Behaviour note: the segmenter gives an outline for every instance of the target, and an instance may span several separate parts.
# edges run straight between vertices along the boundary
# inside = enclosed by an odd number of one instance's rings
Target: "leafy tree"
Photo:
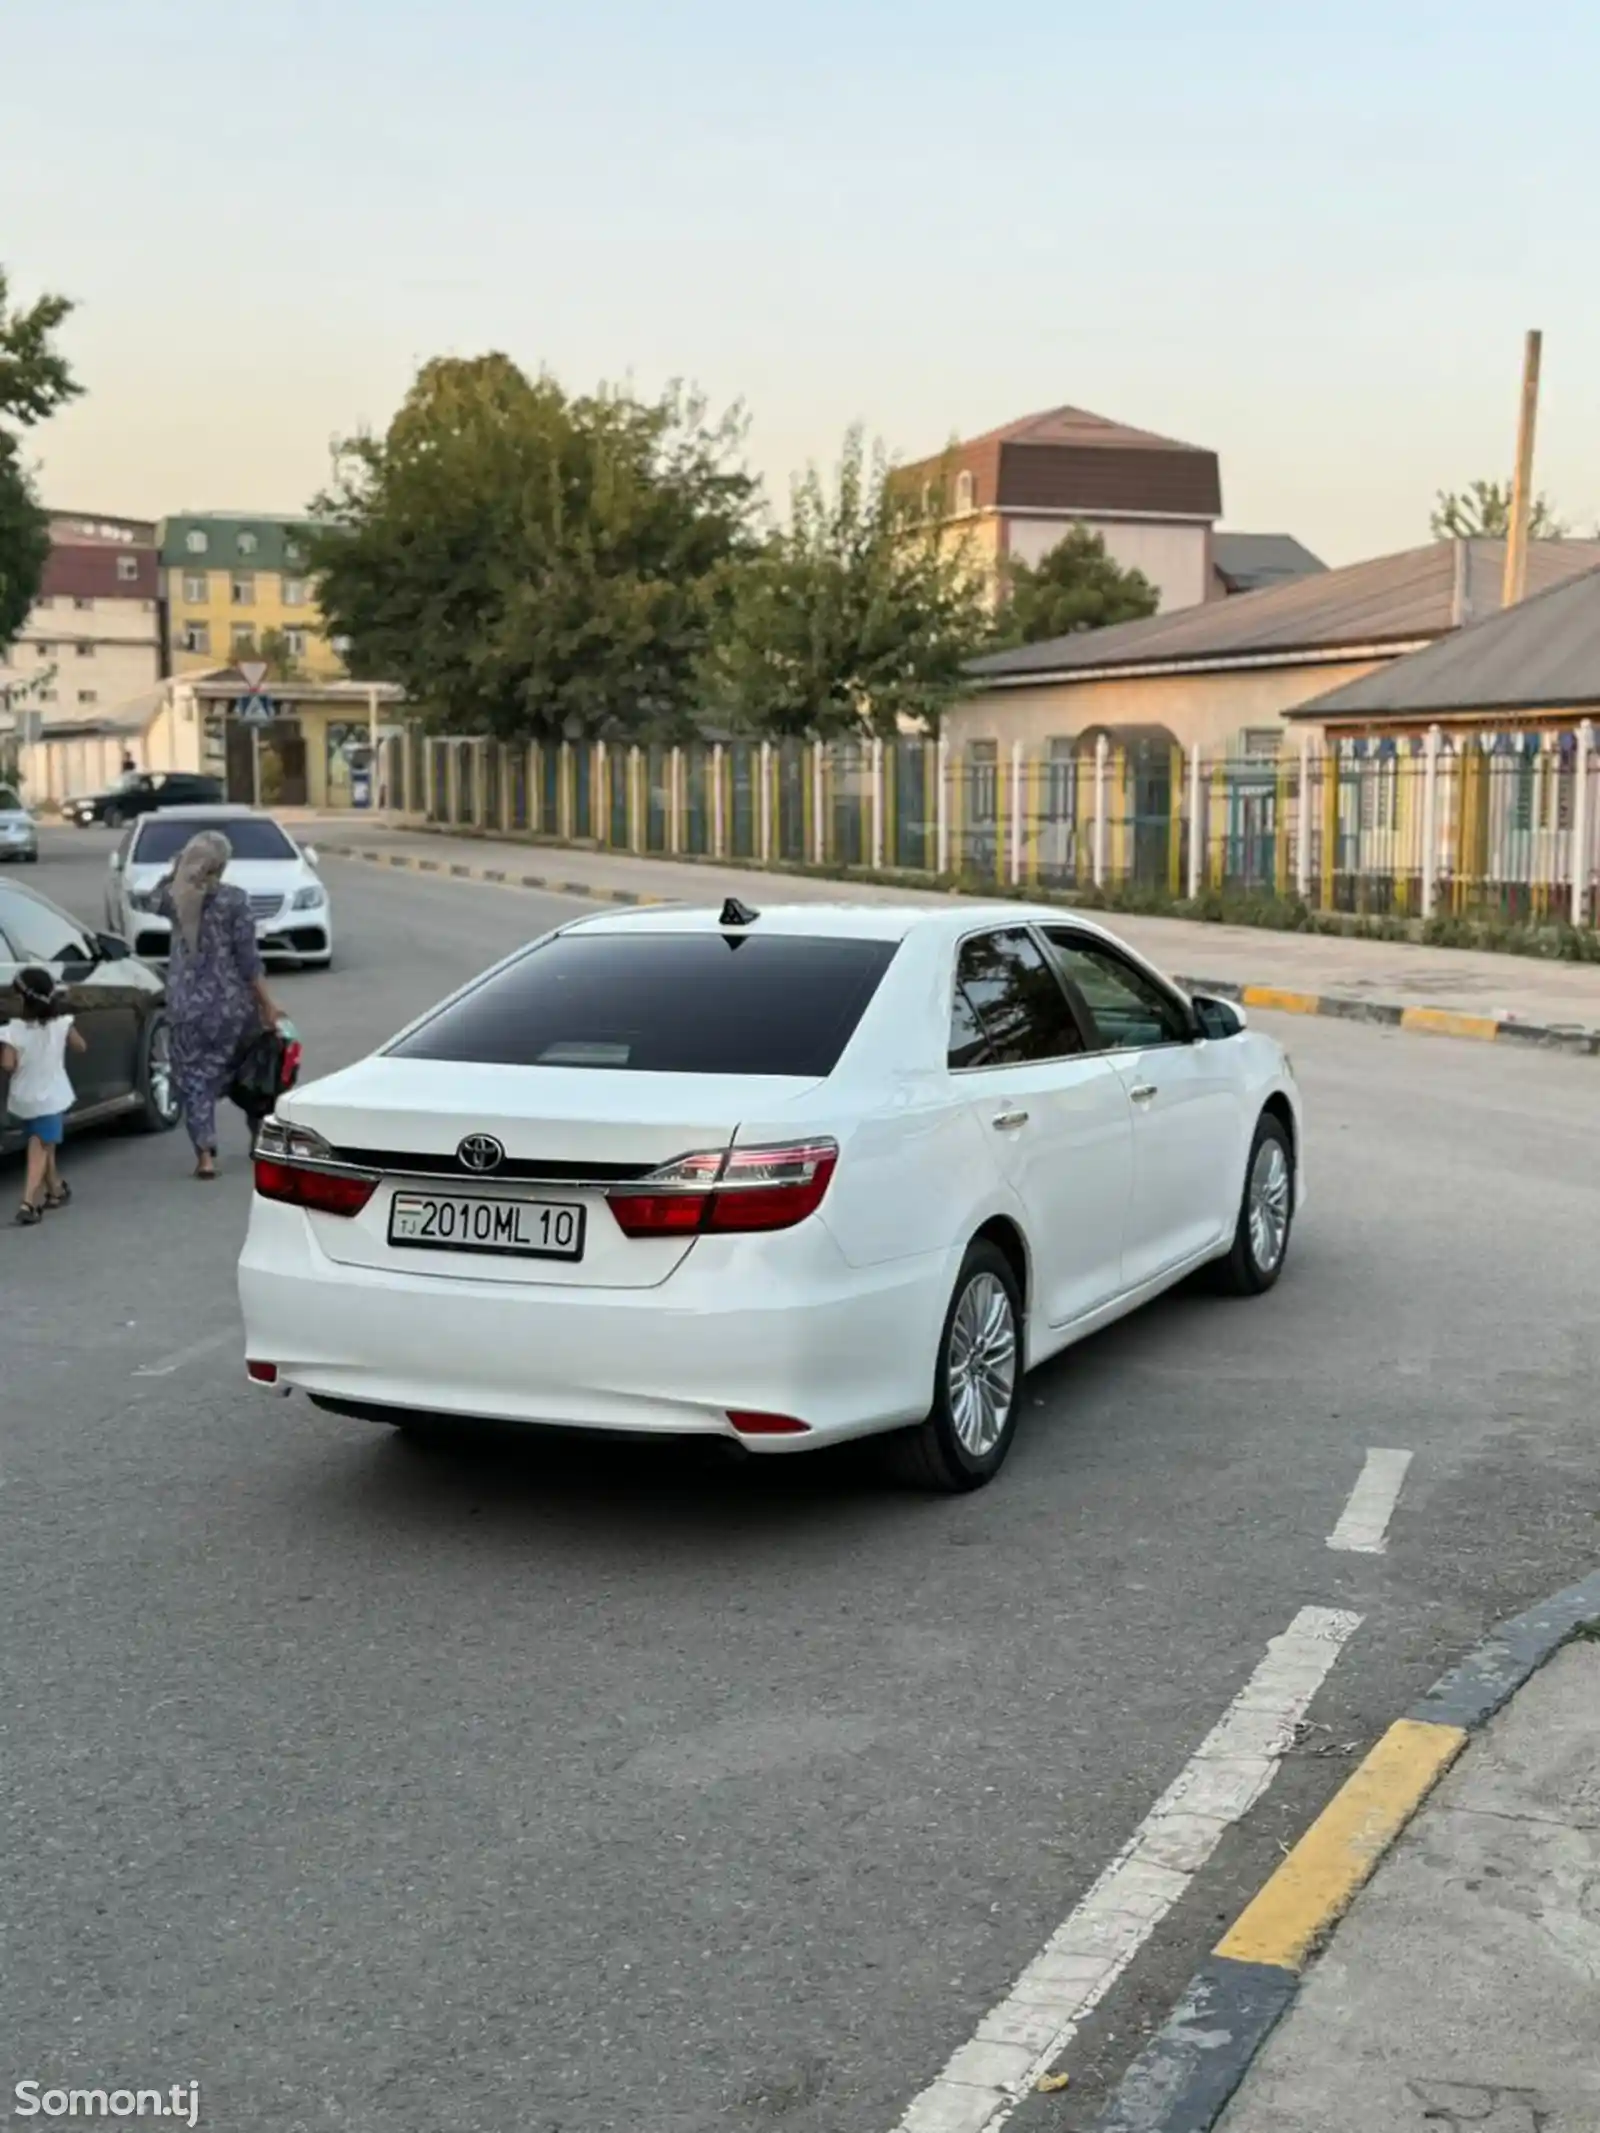
[[[1138,568],[1123,569],[1108,553],[1102,536],[1088,527],[1077,525],[1035,565],[1012,559],[1005,567],[1002,604],[996,625],[1001,638],[1010,645],[1032,643],[1148,617],[1158,610],[1159,592]]]
[[[1512,485],[1477,479],[1464,491],[1438,491],[1430,520],[1431,533],[1438,540],[1479,537],[1507,538],[1510,528]],[[1557,517],[1547,498],[1542,493],[1533,499],[1530,514],[1530,538],[1556,541],[1567,537],[1570,528]]]
[[[38,591],[49,552],[48,522],[36,499],[13,442],[0,433],[0,651],[12,643],[25,622]]]
[[[46,515],[40,510],[19,451],[18,433],[43,420],[81,391],[65,359],[54,348],[53,337],[74,306],[58,294],[42,296],[26,311],[12,307],[6,273],[0,267],[0,648],[9,645],[21,628],[37,594],[49,548]]]
[[[859,429],[850,431],[831,489],[814,469],[794,485],[789,525],[772,533],[759,554],[730,572],[731,598],[705,672],[707,704],[738,725],[776,735],[894,734],[907,718],[932,731],[945,708],[965,690],[963,667],[987,639],[989,620],[980,585],[964,551],[954,547],[893,476],[880,449],[868,455]]]
[[[307,541],[329,634],[349,639],[354,662],[395,679],[450,726],[508,737],[578,738],[681,727],[696,709],[696,678],[730,560],[749,549],[757,487],[737,461],[744,431],[738,412],[712,423],[700,401],[676,389],[651,402],[617,391],[573,399],[548,375],[531,380],[503,354],[437,360],[424,366],[384,436],[362,436],[344,446],[334,487],[312,506],[322,525]]]

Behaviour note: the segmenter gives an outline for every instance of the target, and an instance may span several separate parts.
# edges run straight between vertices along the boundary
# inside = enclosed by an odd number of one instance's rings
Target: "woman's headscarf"
[[[201,831],[186,844],[177,860],[172,885],[172,902],[178,926],[187,948],[192,952],[197,948],[201,923],[206,903],[217,887],[232,856],[232,848],[227,838],[218,831]]]

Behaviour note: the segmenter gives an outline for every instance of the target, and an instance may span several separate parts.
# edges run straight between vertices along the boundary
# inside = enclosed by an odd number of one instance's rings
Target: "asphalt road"
[[[105,1138],[68,1148],[76,1205],[37,1231],[0,1230],[0,1839],[6,1864],[0,2107],[16,2082],[200,2084],[202,2125],[265,2133],[887,2133],[1109,1862],[1301,1606],[1347,1607],[1362,1617],[1264,1803],[1232,1833],[1073,2047],[1068,2091],[1027,2101],[1014,2124],[1075,2132],[1216,1933],[1375,1734],[1495,1619],[1595,1565],[1594,1302],[1600,1210],[1596,1064],[1313,1021],[1284,1024],[1308,1098],[1311,1201],[1280,1289],[1252,1304],[1181,1293],[1047,1368],[1001,1482],[959,1502],[899,1494],[861,1454],[727,1470],[684,1453],[492,1442],[432,1453],[243,1385],[232,1275],[247,1193],[242,1132],[225,1143],[222,1183],[194,1185],[182,1139]],[[330,863],[340,966],[280,983],[316,1072],[351,1058],[570,902]],[[1370,1446],[1415,1454],[1383,1556],[1336,1554],[1325,1545]],[[97,917],[105,840],[53,832],[29,884]]]

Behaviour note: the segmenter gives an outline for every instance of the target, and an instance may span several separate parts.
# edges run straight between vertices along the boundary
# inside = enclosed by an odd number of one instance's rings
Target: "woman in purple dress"
[[[233,851],[226,837],[218,831],[203,831],[190,840],[152,901],[152,908],[170,921],[172,930],[167,980],[168,1009],[172,1028],[174,1081],[196,1157],[195,1177],[208,1180],[216,1176],[216,1102],[227,1090],[240,1049],[258,1027],[272,1028],[280,1016],[265,985],[253,921],[244,892],[222,880]]]

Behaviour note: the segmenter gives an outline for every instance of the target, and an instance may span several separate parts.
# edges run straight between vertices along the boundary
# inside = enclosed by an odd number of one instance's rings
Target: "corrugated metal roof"
[[[1442,542],[1135,622],[1075,634],[980,658],[967,669],[977,680],[995,685],[1051,679],[1071,680],[1091,672],[1238,663],[1274,658],[1290,661],[1296,652],[1321,657],[1365,647],[1413,647],[1499,606],[1505,543],[1487,540]],[[1533,592],[1600,566],[1600,540],[1532,543],[1528,560],[1528,588]]]
[[[1219,531],[1213,534],[1213,565],[1231,592],[1240,593],[1327,571],[1327,565],[1295,538],[1284,534],[1254,534]]]
[[[1592,568],[1576,578],[1550,586],[1510,610],[1483,619],[1411,655],[1300,706],[1288,716],[1321,720],[1376,717],[1414,718],[1455,713],[1568,709],[1600,704],[1600,568]]]

